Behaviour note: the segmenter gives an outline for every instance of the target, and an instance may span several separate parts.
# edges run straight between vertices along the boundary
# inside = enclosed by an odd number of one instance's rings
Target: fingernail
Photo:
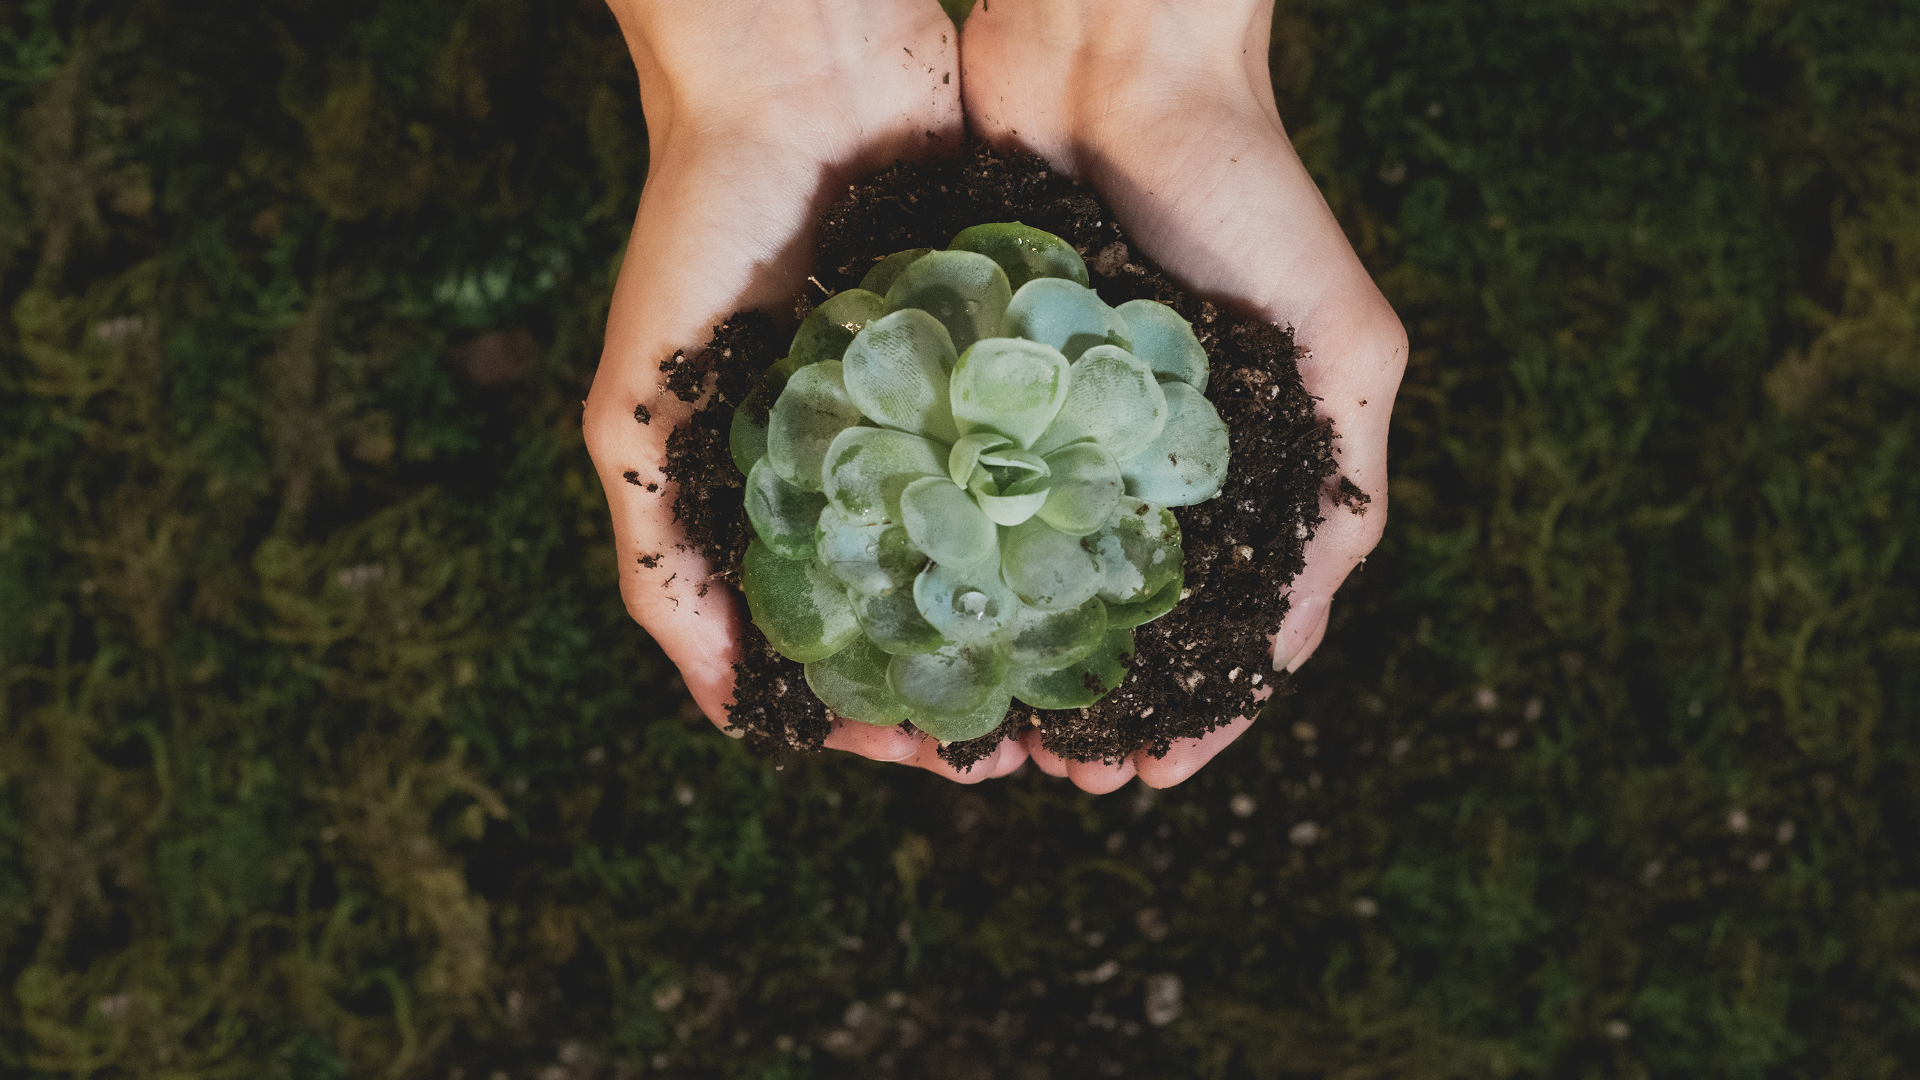
[[[1296,672],[1310,656],[1310,647],[1316,646],[1323,636],[1330,617],[1330,606],[1310,631],[1301,641],[1301,646],[1294,653],[1285,669],[1290,674]]]

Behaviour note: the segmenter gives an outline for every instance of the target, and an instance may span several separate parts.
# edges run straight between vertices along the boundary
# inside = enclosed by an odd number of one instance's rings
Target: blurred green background
[[[633,75],[608,14],[593,0],[0,0],[0,1077],[1205,1077],[1902,1077],[1920,1072],[1920,678],[1914,542],[1920,499],[1920,8],[1904,3],[1282,0],[1273,58],[1281,106],[1301,153],[1409,327],[1415,349],[1396,413],[1391,525],[1293,696],[1191,783],[1092,799],[1033,771],[971,789],[833,754],[774,771],[702,722],[616,595],[610,531],[577,423],[614,271],[647,164]]]

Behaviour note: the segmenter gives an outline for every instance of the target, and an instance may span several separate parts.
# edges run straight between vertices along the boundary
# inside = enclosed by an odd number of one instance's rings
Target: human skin
[[[673,520],[674,487],[661,473],[668,433],[688,418],[692,407],[662,389],[659,363],[681,349],[693,354],[734,311],[786,309],[810,271],[814,222],[845,184],[895,162],[959,148],[962,138],[956,32],[936,3],[901,0],[720,0],[702,4],[609,0],[637,67],[649,139],[649,172],[609,313],[604,350],[584,414],[585,438],[612,510],[623,598],[630,612],[678,667],[693,699],[714,723],[725,728],[744,612],[729,588],[702,588],[713,570]],[[1004,775],[1026,762],[1023,744],[1007,739],[993,756],[963,774],[939,759],[933,741],[901,730],[837,721],[826,745],[878,760],[913,764],[966,783]],[[635,405],[645,406],[651,422],[636,423]]]
[[[974,131],[1000,146],[1028,149],[1101,191],[1140,248],[1192,287],[1286,326],[1313,352],[1302,373],[1343,437],[1335,449],[1344,473],[1374,498],[1366,516],[1328,509],[1276,640],[1276,668],[1297,669],[1324,635],[1332,592],[1377,540],[1384,521],[1386,420],[1405,357],[1405,337],[1293,153],[1274,107],[1265,67],[1270,4],[1121,0],[1115,3],[998,0],[973,12],[960,39],[931,0],[771,3],[749,0],[693,5],[610,0],[639,71],[651,151],[649,175],[609,316],[605,351],[584,416],[587,442],[612,507],[625,603],[676,665],[704,713],[724,727],[743,612],[729,590],[700,588],[712,570],[671,520],[674,489],[660,473],[667,435],[691,408],[660,388],[659,363],[676,349],[696,350],[732,311],[782,308],[807,274],[812,224],[842,184],[897,160],[959,147],[962,93]],[[1042,769],[1092,792],[1112,791],[1136,775],[1156,787],[1187,779],[1251,723],[1242,716],[1204,738],[1179,742],[1162,760],[1139,752],[1117,765],[1063,762],[1028,732],[963,774],[939,759],[929,738],[837,720],[826,745],[879,760],[912,764],[966,783],[1007,774],[1031,756]],[[652,423],[636,424],[634,405],[648,408]]]
[[[1333,451],[1342,473],[1370,497],[1363,514],[1322,499],[1323,522],[1310,543],[1274,644],[1275,668],[1296,672],[1325,635],[1334,591],[1377,544],[1385,524],[1387,424],[1408,353],[1403,326],[1372,281],[1292,148],[1276,107],[1268,66],[1271,0],[989,0],[972,11],[962,37],[962,95],[970,128],[995,146],[1028,150],[1101,193],[1136,245],[1190,289],[1296,332],[1304,384],[1339,435]],[[1179,741],[1163,759],[1139,751],[1118,764],[1067,762],[1044,748],[1037,730],[1022,736],[1037,767],[1093,793],[1112,791],[1136,776],[1155,788],[1183,782],[1248,728],[1252,719],[1237,717],[1204,738]]]

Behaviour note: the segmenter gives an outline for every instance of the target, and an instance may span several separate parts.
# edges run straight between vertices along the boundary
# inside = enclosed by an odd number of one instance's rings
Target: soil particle
[[[634,412],[634,417],[637,422],[644,425],[651,423],[651,414],[649,409],[643,404],[636,404]]]
[[[1341,476],[1337,485],[1337,489],[1331,496],[1333,502],[1346,508],[1356,515],[1364,516],[1371,501],[1371,497],[1361,489],[1349,477]]]
[[[1314,418],[1314,400],[1301,383],[1292,333],[1189,294],[1129,246],[1104,203],[1033,156],[1000,154],[975,145],[958,157],[896,167],[849,189],[823,220],[818,247],[819,282],[832,292],[855,286],[877,260],[906,247],[943,248],[955,233],[974,223],[1017,220],[1063,237],[1087,257],[1093,286],[1110,306],[1145,297],[1168,304],[1192,324],[1212,364],[1207,396],[1230,429],[1231,460],[1221,494],[1203,504],[1173,509],[1182,529],[1187,573],[1182,601],[1168,615],[1136,629],[1136,656],[1122,685],[1088,709],[1047,711],[1016,704],[1000,727],[983,738],[941,747],[942,758],[965,769],[991,753],[1001,739],[1035,725],[1048,749],[1071,761],[1118,760],[1140,748],[1163,757],[1176,739],[1195,737],[1261,709],[1257,694],[1286,692],[1286,676],[1272,673],[1270,641],[1288,607],[1281,592],[1303,566],[1303,550],[1319,524],[1321,488],[1334,473],[1331,425]],[[732,464],[726,438],[732,410],[744,400],[755,375],[786,352],[769,319],[751,312],[729,319],[695,358],[678,353],[663,368],[669,391],[698,406],[692,420],[669,436],[666,476],[681,485],[674,515],[727,584],[737,586],[739,565],[751,531],[742,508],[743,479]],[[802,666],[783,658],[747,623],[731,724],[755,750],[781,757],[819,749],[832,724],[830,714],[806,688]],[[1348,481],[1339,488],[1343,504],[1360,512],[1367,497]],[[1254,678],[1225,678],[1229,670],[1256,672]]]

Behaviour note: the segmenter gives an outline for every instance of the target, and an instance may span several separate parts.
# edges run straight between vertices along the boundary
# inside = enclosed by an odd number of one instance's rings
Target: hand
[[[1323,499],[1321,524],[1290,594],[1291,607],[1275,637],[1275,668],[1296,671],[1325,634],[1333,593],[1378,542],[1386,517],[1386,446],[1391,407],[1408,355],[1405,331],[1361,264],[1294,151],[1277,112],[1267,66],[1273,0],[993,0],[975,7],[963,29],[961,82],[965,111],[975,132],[996,146],[1024,148],[1099,191],[1136,244],[1188,288],[1295,330],[1307,390],[1321,399],[1320,415],[1334,421],[1340,470],[1371,498],[1362,514]],[[1036,731],[1023,736],[1036,765],[1093,793],[1115,790],[1136,775],[1156,788],[1184,781],[1252,724],[1241,716],[1204,738],[1182,741],[1162,760],[1138,751],[1120,765],[1066,762],[1042,747]]]
[[[708,340],[712,328],[738,310],[784,308],[809,271],[813,224],[846,182],[903,160],[958,146],[962,135],[954,27],[931,0],[846,0],[814,4],[761,0],[710,0],[700,4],[610,0],[638,70],[650,146],[649,173],[609,314],[605,348],[584,415],[585,437],[612,508],[623,596],[630,612],[679,668],[692,696],[709,718],[724,727],[743,612],[728,589],[700,589],[713,570],[671,518],[675,490],[661,474],[667,436],[692,410],[661,387],[660,362],[681,348],[692,354]],[[1026,760],[1024,748],[1013,739],[967,774],[939,760],[931,739],[839,720],[826,745],[876,759],[911,763],[968,782],[1010,772]],[[645,406],[651,422],[636,423],[635,406]]]

